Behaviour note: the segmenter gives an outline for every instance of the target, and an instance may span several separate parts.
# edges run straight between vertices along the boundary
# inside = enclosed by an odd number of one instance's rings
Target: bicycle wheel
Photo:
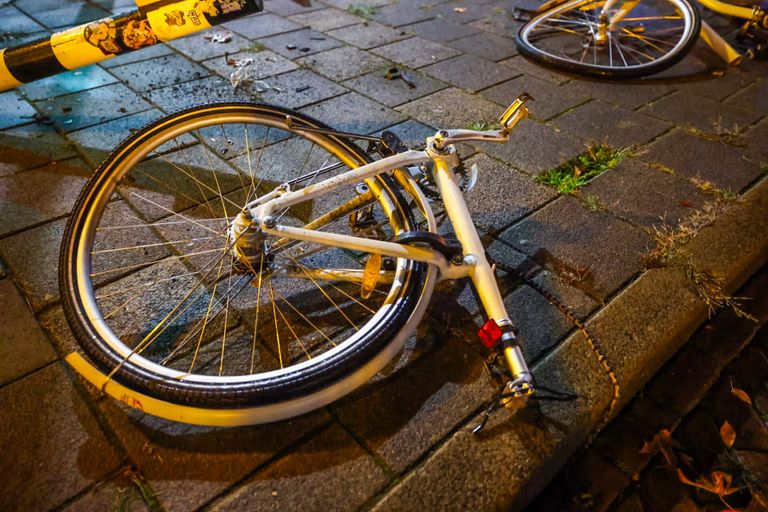
[[[701,24],[699,12],[686,0],[643,0],[622,17],[611,29],[606,22],[625,6],[625,2],[617,2],[602,21],[600,17],[605,1],[572,0],[534,17],[516,33],[516,44],[521,54],[564,71],[611,78],[630,78],[644,76],[659,72],[675,64],[687,54],[698,38]]]
[[[433,284],[434,270],[421,262],[383,258],[375,287],[367,294],[360,290],[369,255],[305,242],[274,239],[237,223],[244,204],[288,181],[295,190],[368,162],[369,156],[347,138],[303,131],[298,127],[328,127],[311,118],[285,109],[252,103],[222,103],[191,108],[157,121],[126,140],[102,164],[81,192],[66,229],[60,257],[60,284],[66,316],[84,351],[99,369],[124,386],[169,403],[213,410],[251,408],[248,424],[281,419],[319,407],[363,383],[394,355],[422,314]],[[418,227],[413,205],[428,208],[419,197],[411,197],[389,176],[383,175],[278,213],[283,224],[384,240]]]

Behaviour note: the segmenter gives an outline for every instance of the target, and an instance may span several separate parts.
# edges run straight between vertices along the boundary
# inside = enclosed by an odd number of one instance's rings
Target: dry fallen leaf
[[[679,467],[679,462],[678,458],[674,452],[673,447],[678,444],[672,437],[670,430],[662,429],[649,441],[645,442],[640,451],[641,454],[654,454],[661,451],[667,462],[671,467]]]
[[[734,429],[730,423],[726,420],[720,428],[720,435],[722,440],[724,444],[727,448],[731,448],[735,441],[736,437],[736,433]]]
[[[733,395],[743,402],[751,406],[752,405],[752,401],[748,394],[743,390],[739,388],[736,388],[731,385],[731,394]]]
[[[736,487],[731,487],[732,475],[719,471],[712,471],[710,479],[701,477],[695,482],[686,477],[682,470],[678,468],[677,471],[678,478],[681,483],[702,489],[722,497],[738,492],[740,489]]]
[[[454,12],[459,13],[463,13],[467,10],[466,9],[465,7],[455,7],[454,10]]]

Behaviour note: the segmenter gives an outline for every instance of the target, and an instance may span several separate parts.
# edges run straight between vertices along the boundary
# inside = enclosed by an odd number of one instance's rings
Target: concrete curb
[[[539,384],[577,393],[580,399],[570,402],[545,402],[518,412],[503,411],[492,418],[481,437],[475,436],[470,431],[476,423],[472,421],[447,440],[434,454],[383,497],[374,510],[419,510],[428,509],[457,510],[522,509],[537,495],[597,427],[613,395],[613,386],[581,333],[577,331],[534,368]],[[645,272],[586,323],[596,336],[621,385],[620,407],[625,405],[694,332],[707,316],[707,306],[698,297],[682,268],[659,268]],[[686,246],[698,268],[709,271],[723,280],[725,290],[732,293],[768,260],[768,177],[763,177],[713,224],[704,229]]]

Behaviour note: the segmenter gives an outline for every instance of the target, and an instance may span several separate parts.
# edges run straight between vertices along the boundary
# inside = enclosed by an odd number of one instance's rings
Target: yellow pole
[[[150,46],[162,41],[170,41],[249,14],[260,12],[264,6],[262,0],[135,0],[138,10],[114,17],[109,17],[52,34],[48,37],[19,46],[0,50],[0,91],[5,91],[26,83],[108,59],[118,55]]]

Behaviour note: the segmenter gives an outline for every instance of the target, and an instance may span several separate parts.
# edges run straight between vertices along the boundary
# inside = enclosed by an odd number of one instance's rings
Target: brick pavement
[[[531,120],[523,123],[506,146],[476,146],[462,151],[481,167],[479,185],[466,198],[491,249],[568,303],[598,331],[630,394],[662,364],[701,320],[706,309],[675,269],[644,270],[640,255],[654,245],[646,229],[662,220],[673,228],[714,197],[690,179],[709,179],[716,188],[764,202],[768,116],[766,64],[751,62],[717,77],[711,72],[722,65],[702,46],[661,78],[628,84],[596,82],[544,69],[517,56],[512,38],[519,25],[509,14],[514,1],[313,0],[307,9],[287,0],[265,0],[265,13],[218,28],[230,41],[219,46],[200,35],[131,54],[0,94],[0,244],[3,332],[0,365],[0,401],[6,421],[0,431],[3,450],[0,467],[5,485],[0,498],[2,509],[98,510],[118,505],[138,510],[159,506],[168,510],[217,509],[484,509],[516,507],[527,502],[582,441],[607,405],[612,391],[588,347],[557,310],[529,287],[508,279],[503,283],[507,305],[529,344],[524,348],[542,383],[577,392],[583,398],[569,404],[546,404],[515,416],[504,411],[493,417],[484,438],[469,434],[493,389],[483,371],[474,333],[480,315],[463,285],[441,288],[432,300],[432,314],[384,377],[331,407],[286,423],[233,430],[202,429],[145,418],[103,399],[76,379],[60,358],[74,347],[59,306],[56,266],[59,240],[72,203],[91,170],[120,139],[165,112],[210,99],[258,99],[307,111],[342,129],[373,133],[388,127],[414,142],[436,127],[463,127],[472,122],[493,121],[512,98],[525,89],[537,98]],[[126,10],[129,0],[17,0],[0,6],[0,30],[5,45],[26,41],[55,28]],[[534,175],[573,157],[593,142],[641,148],[614,169],[598,177],[577,196],[564,196],[533,181]],[[693,255],[712,259],[713,270],[742,281],[765,253],[759,216],[736,229],[730,239],[715,230]],[[255,58],[259,77],[273,87],[261,93],[255,86],[232,90],[224,53]],[[393,64],[412,71],[417,88],[381,77]],[[347,12],[350,4],[375,7],[371,21]],[[738,234],[748,230],[756,247],[742,244]]]
[[[756,497],[753,510],[764,510],[768,467],[765,451],[768,446],[768,391],[765,387],[768,358],[768,297],[763,293],[768,285],[768,268],[764,268],[739,291],[740,296],[759,297],[745,307],[755,320],[737,316],[732,310],[724,310],[703,325],[677,354],[659,371],[627,409],[593,440],[590,446],[572,459],[566,467],[526,510],[531,512],[548,511],[592,511],[723,510],[724,505],[714,493],[699,490],[681,483],[675,470],[653,442],[654,437],[664,430],[669,432],[673,441],[662,445],[679,458],[679,466],[689,479],[709,478],[712,471],[721,470],[733,477],[732,487],[741,489],[725,497],[726,503],[742,511]],[[725,446],[718,431],[725,421],[733,426],[736,438],[731,447]],[[748,404],[731,391],[735,388],[747,394]]]

